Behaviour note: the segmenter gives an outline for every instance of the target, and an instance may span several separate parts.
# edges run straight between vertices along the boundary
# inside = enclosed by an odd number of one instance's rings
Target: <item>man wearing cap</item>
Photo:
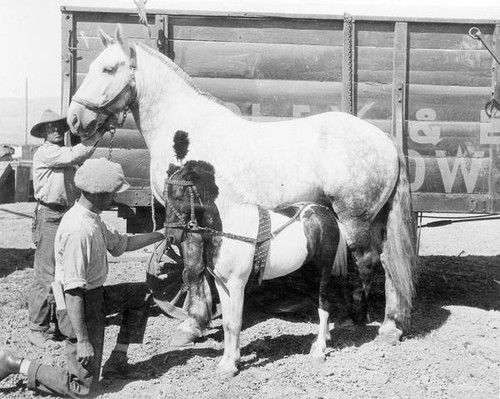
[[[49,109],[42,114],[41,121],[32,127],[31,132],[32,136],[45,139],[43,144],[35,153],[33,159],[33,175],[34,195],[37,202],[35,209],[32,228],[33,238],[36,247],[34,261],[34,274],[28,302],[30,331],[27,338],[33,345],[43,348],[59,347],[59,343],[53,340],[56,329],[50,329],[50,322],[54,320],[54,300],[51,290],[51,284],[54,279],[55,262],[53,246],[55,234],[60,221],[65,212],[73,205],[79,194],[73,182],[76,166],[81,164],[92,155],[102,134],[98,133],[91,138],[73,147],[64,146],[64,135],[69,129],[65,118]]]
[[[46,365],[24,358],[19,357],[6,350],[0,350],[0,381],[13,373],[26,374],[28,388],[52,394],[69,395],[75,397],[84,396],[92,391],[99,379],[102,357],[106,315],[121,313],[122,319],[116,345],[102,371],[103,377],[130,377],[126,353],[130,343],[142,343],[152,298],[145,283],[127,283],[104,286],[108,271],[107,252],[117,257],[127,251],[136,250],[163,239],[164,235],[161,231],[131,236],[121,233],[101,220],[100,213],[109,207],[115,194],[127,188],[128,184],[125,180],[121,166],[103,158],[87,160],[76,172],[75,185],[82,190],[79,200],[63,217],[57,232],[55,244],[56,260],[56,280],[61,282],[63,286],[66,310],[58,309],[57,315],[61,331],[66,337],[67,369]]]

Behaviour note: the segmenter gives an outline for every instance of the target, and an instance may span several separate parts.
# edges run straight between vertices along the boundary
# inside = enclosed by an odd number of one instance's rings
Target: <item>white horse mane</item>
[[[198,94],[203,96],[221,105],[227,106],[223,102],[209,93],[201,90],[199,88],[195,83],[193,79],[184,71],[173,61],[168,57],[160,52],[142,43],[138,42],[134,45],[138,46],[152,56],[159,60],[172,70],[184,81]]]

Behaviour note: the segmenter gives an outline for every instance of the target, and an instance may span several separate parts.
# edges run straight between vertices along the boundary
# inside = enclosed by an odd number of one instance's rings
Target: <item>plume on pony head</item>
[[[186,156],[188,152],[190,142],[188,133],[179,129],[174,135],[173,139],[174,143],[173,147],[175,155],[178,160],[182,162],[182,161]]]

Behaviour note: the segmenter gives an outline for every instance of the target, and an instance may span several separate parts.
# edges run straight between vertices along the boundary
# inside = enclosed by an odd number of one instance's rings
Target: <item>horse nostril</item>
[[[75,114],[73,114],[73,117],[71,121],[71,125],[74,127],[77,127],[78,125],[79,120],[77,115]]]

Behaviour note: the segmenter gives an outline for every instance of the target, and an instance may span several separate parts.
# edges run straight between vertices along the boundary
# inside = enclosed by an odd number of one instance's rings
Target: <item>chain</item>
[[[109,145],[108,160],[111,160],[112,156],[113,145],[114,137],[116,132],[116,128],[117,127],[113,126],[109,129],[111,136]],[[124,124],[127,117],[127,110],[126,108],[123,112],[122,121],[116,125],[120,129]]]
[[[347,112],[353,115],[353,106],[352,102],[353,96],[353,65],[354,61],[353,36],[353,23],[354,21],[352,15],[345,13],[344,16],[344,21],[346,25],[346,41],[347,55],[347,59],[348,67],[347,65],[348,80],[346,96],[347,102]]]
[[[111,127],[109,131],[111,135],[110,141],[109,144],[108,160],[111,160],[112,156],[113,144],[114,138],[115,132],[116,134],[116,129],[115,127]]]

